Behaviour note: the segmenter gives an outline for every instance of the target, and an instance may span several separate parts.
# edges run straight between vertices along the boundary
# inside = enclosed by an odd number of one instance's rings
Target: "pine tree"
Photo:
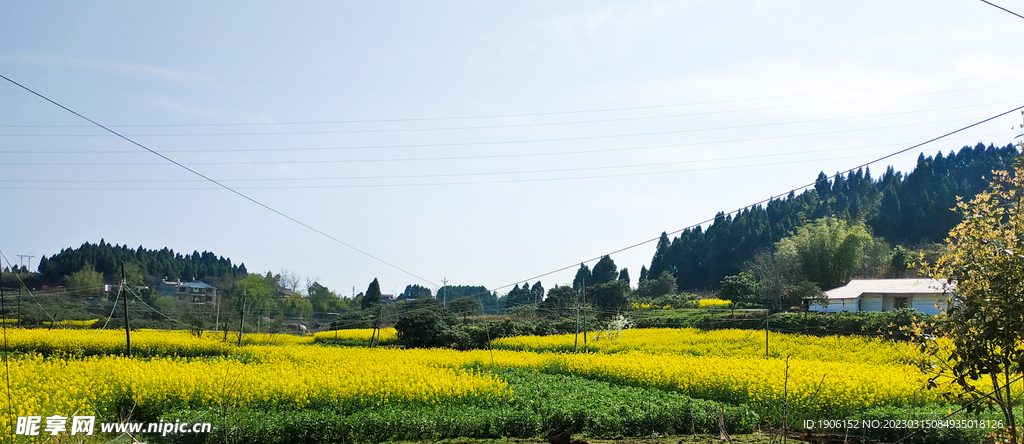
[[[590,285],[592,280],[592,274],[590,269],[586,264],[581,263],[580,267],[577,272],[573,282],[573,288],[577,290],[582,289],[584,285]]]
[[[622,268],[619,273],[618,278],[618,280],[623,281],[626,283],[627,287],[630,286],[630,279],[629,274],[627,268]]]
[[[382,305],[382,295],[377,277],[369,285],[367,290],[361,301],[361,308],[365,310],[370,309],[374,309],[378,306]]]
[[[618,275],[617,267],[609,255],[604,255],[595,265],[592,272],[591,278],[587,280],[587,285],[598,285],[613,281],[617,279]]]

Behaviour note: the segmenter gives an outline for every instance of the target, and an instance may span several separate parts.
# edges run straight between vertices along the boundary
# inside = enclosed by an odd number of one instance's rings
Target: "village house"
[[[161,294],[174,297],[178,303],[189,303],[198,305],[213,304],[217,295],[217,289],[214,287],[200,281],[183,282],[179,280],[175,281],[169,281],[163,278],[157,287],[157,291]]]
[[[854,279],[845,286],[836,288],[825,292],[828,302],[827,307],[813,302],[808,309],[811,311],[834,313],[848,311],[852,312],[887,311],[902,308],[911,308],[926,314],[937,314],[945,310],[948,297],[943,281],[926,278],[912,278],[908,279]]]

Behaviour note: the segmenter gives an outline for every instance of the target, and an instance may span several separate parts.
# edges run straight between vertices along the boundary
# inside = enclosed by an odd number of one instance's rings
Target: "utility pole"
[[[2,322],[2,326],[4,333],[4,338],[5,342],[4,344],[5,358],[5,362],[7,358],[6,354],[8,347],[6,340],[6,312],[5,299],[3,290],[3,286],[4,285],[0,284],[0,315],[3,318],[0,318],[0,322]]]
[[[380,305],[378,310],[378,314],[375,320],[374,328],[373,332],[371,336],[371,347],[375,347],[378,342],[379,344],[379,337],[380,335],[379,330],[380,320],[382,315],[383,305],[384,304]]]
[[[768,359],[769,357],[769,338],[768,334],[769,334],[768,330],[769,316],[770,310],[766,310],[765,312],[766,316],[765,325],[765,342],[766,346],[765,353],[765,358]]]
[[[447,295],[446,286],[448,281],[445,277],[443,280],[442,278],[442,292],[444,293],[443,298],[443,307],[447,307]]]
[[[127,356],[130,358],[132,354],[130,338],[130,329],[128,307],[128,299],[127,294],[124,300],[123,299],[124,305],[125,325],[126,341]],[[122,260],[121,265],[121,271],[122,279],[119,288],[119,292],[123,290],[125,286],[126,281],[125,276],[124,263]]]
[[[35,255],[25,255],[19,254],[19,262],[22,267],[24,267],[24,263],[20,261],[27,257],[29,261],[29,266],[28,268],[30,271],[31,267],[31,261],[34,256]]]
[[[576,315],[575,330],[574,349],[574,353],[578,353],[578,348],[579,326],[579,318],[580,304],[577,298],[576,305]]]
[[[584,310],[583,315],[583,324],[584,344],[586,347],[587,343],[587,328],[586,321],[587,323],[585,296],[585,277],[582,280],[582,290],[581,288],[582,293],[583,309]]]
[[[238,342],[238,346],[241,346],[242,338],[242,333],[244,318],[244,308],[246,296],[246,290],[243,286],[243,297],[241,303],[240,323],[239,328]]]
[[[220,296],[219,294],[215,294],[214,298],[216,314],[215,317],[215,333],[219,331],[219,313],[220,309],[219,300]]]

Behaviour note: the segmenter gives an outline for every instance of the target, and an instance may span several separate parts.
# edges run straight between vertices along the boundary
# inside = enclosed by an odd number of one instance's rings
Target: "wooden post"
[[[587,343],[587,316],[585,298],[585,279],[586,278],[582,279],[583,285],[582,291],[583,311],[583,324],[584,344],[586,347]]]
[[[241,346],[244,318],[244,307],[246,296],[246,290],[243,286],[243,297],[241,303],[240,322],[238,340],[238,346]]]
[[[377,318],[375,319],[374,328],[373,332],[371,336],[371,347],[375,347],[378,342],[379,344],[379,335],[380,337],[379,331],[380,319],[382,315],[383,307],[383,303],[379,308]]]
[[[579,318],[580,304],[578,299],[576,302],[576,315],[575,330],[574,349],[574,353],[578,353],[579,326]]]
[[[124,300],[124,302],[125,329],[126,337],[126,346],[127,356],[130,357],[132,356],[131,344],[130,339],[130,327],[129,320],[128,305],[127,301],[128,299],[127,294]],[[122,280],[119,288],[119,292],[124,288],[126,280],[125,277],[124,263],[122,260],[121,264],[121,268]]]

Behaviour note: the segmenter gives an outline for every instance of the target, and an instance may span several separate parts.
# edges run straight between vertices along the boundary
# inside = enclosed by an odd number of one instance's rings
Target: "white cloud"
[[[59,66],[77,69],[108,73],[132,77],[141,77],[154,78],[162,81],[175,82],[184,82],[190,80],[189,76],[174,70],[156,66],[118,62],[111,61],[54,54],[40,53],[15,57],[26,63],[40,65]]]

